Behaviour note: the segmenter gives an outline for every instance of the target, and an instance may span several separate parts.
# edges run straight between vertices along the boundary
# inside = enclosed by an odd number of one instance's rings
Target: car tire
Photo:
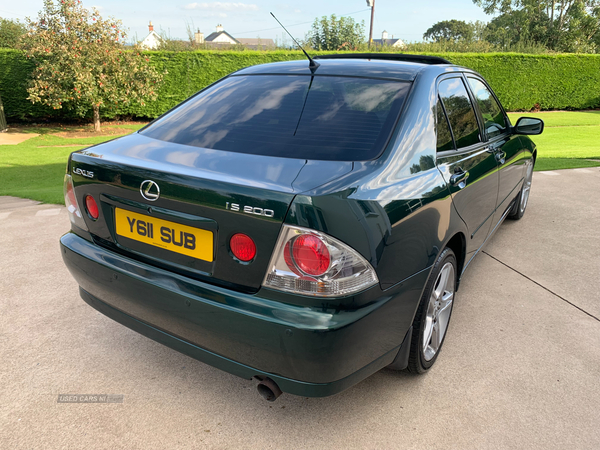
[[[527,206],[531,188],[532,181],[532,177],[535,161],[531,160],[527,165],[525,180],[512,208],[507,218],[513,220],[520,220],[524,216],[525,212]]]
[[[448,327],[452,311],[457,283],[457,262],[455,254],[450,248],[446,248],[442,252],[435,263],[421,298],[413,324],[413,331],[407,371],[414,373],[423,373],[432,367],[436,360],[442,347]]]

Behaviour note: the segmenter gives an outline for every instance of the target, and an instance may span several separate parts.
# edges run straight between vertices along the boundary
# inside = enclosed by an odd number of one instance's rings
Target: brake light
[[[95,200],[91,195],[87,195],[85,198],[86,206],[87,211],[91,218],[95,220],[98,219],[99,215],[99,210],[97,204]]]
[[[304,273],[308,275],[318,276],[324,274],[330,266],[330,254],[324,242],[316,236],[308,234],[295,237],[291,250],[292,255],[291,262]],[[289,265],[288,261],[285,262]]]
[[[284,225],[276,245],[262,286],[280,290],[305,295],[310,295],[324,297],[338,297],[356,293],[378,283],[378,278],[372,266],[357,252],[346,244],[332,237],[317,231],[294,226]]]
[[[88,229],[84,221],[74,192],[74,188],[72,178],[69,174],[66,174],[64,180],[64,193],[65,203],[71,223],[84,230],[88,230]]]
[[[234,256],[240,260],[246,262],[253,260],[256,255],[256,246],[254,242],[250,237],[246,235],[241,233],[236,233],[230,240],[230,248]]]

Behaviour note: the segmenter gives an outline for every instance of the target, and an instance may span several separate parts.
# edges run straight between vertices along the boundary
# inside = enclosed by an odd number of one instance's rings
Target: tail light
[[[372,266],[359,254],[347,245],[336,239],[323,233],[308,229],[284,225],[281,232],[269,264],[263,286],[283,291],[304,295],[309,295],[323,297],[338,297],[356,293],[378,283],[378,278]]]
[[[73,183],[72,178],[69,174],[66,174],[64,180],[64,194],[65,202],[71,223],[76,226],[84,230],[88,230],[88,229],[82,217],[81,210],[78,205],[77,200],[75,196]]]

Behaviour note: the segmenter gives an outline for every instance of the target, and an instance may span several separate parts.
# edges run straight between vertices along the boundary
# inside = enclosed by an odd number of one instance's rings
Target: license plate
[[[213,232],[199,229],[117,208],[115,212],[116,230],[117,235],[167,250],[209,262],[213,262]]]

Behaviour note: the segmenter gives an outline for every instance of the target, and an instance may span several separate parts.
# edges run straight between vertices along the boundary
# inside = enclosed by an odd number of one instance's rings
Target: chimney
[[[203,44],[204,42],[204,34],[200,32],[199,28],[198,30],[194,35],[196,45],[197,44]]]
[[[223,32],[224,30],[223,26],[220,23],[218,26],[217,24],[216,31],[217,32]]]
[[[152,32],[154,29],[152,22],[150,20],[149,25],[149,32]]]
[[[388,32],[384,30],[382,33],[382,40],[387,40],[388,38]]]

